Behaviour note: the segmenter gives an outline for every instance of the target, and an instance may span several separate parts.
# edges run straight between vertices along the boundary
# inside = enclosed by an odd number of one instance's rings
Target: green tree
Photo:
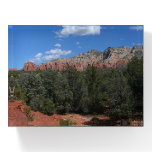
[[[73,95],[72,91],[70,89],[67,78],[63,74],[59,73],[59,77],[60,81],[59,89],[58,100],[56,104],[57,108],[57,112],[62,114],[67,113],[71,111],[72,111],[72,107]]]
[[[127,79],[126,79],[121,71],[118,71],[117,74],[110,79],[109,78],[109,83],[107,87],[109,97],[108,102],[108,103],[110,106],[110,111],[108,112],[109,116],[113,119],[123,119],[130,118],[132,116],[134,100],[133,102],[132,98],[132,92],[127,82]]]
[[[59,91],[60,85],[59,72],[57,71],[48,70],[46,71],[42,71],[40,77],[41,75],[42,83],[46,91],[45,97],[47,98],[51,98],[54,102],[54,103],[58,102],[59,98],[58,97],[60,93]]]
[[[62,72],[58,71],[47,70],[49,71],[44,71],[41,73],[41,77],[43,81],[43,85],[45,88],[47,92],[46,94],[46,98],[48,98],[52,99],[56,106],[58,114],[59,113],[65,113],[71,111],[73,96],[73,95],[70,89],[67,78],[66,77]]]
[[[24,91],[27,98],[26,102],[28,103],[26,104],[30,104],[31,99],[34,97],[39,96],[43,96],[45,93],[45,88],[43,87],[41,77],[37,74],[33,73],[35,72],[32,72],[28,73],[24,73],[20,75],[19,83],[23,91]]]
[[[81,104],[82,106],[83,99],[86,95],[86,93],[84,92],[86,88],[84,80],[84,75],[78,71],[77,70],[75,67],[67,65],[66,69],[64,70],[63,74],[66,78],[68,82],[69,88],[72,93],[71,111],[72,110],[74,112],[78,112],[82,111]]]
[[[40,107],[41,112],[45,114],[50,115],[54,113],[55,113],[55,104],[53,103],[54,102],[48,99],[44,99],[42,105]]]
[[[133,92],[134,98],[136,102],[135,104],[135,108],[138,107],[140,107],[141,112],[143,109],[143,58],[140,58],[140,59],[135,56],[136,57],[133,57],[131,61],[129,63],[127,69],[128,84],[130,85]]]
[[[92,67],[88,67],[86,71],[86,78],[85,78],[88,89],[89,105],[89,111],[93,113],[102,113],[103,111],[102,102],[101,100],[102,92],[100,92],[101,76],[101,75],[95,66],[90,66]]]
[[[20,86],[16,86],[15,89],[14,93],[17,100],[21,100],[24,101],[26,97],[24,92],[22,90]]]

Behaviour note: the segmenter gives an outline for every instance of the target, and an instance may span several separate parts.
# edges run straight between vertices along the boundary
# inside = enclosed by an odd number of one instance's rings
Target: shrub
[[[26,115],[29,121],[33,121],[33,116],[35,115],[31,114],[31,108],[30,107],[26,105],[24,108]]]
[[[34,97],[38,95],[44,96],[45,92],[45,90],[42,84],[42,80],[40,76],[37,74],[33,72],[29,73],[22,73],[20,76],[19,80],[19,84],[21,88],[25,93],[27,101],[26,99],[26,103],[29,104],[31,99]]]
[[[17,99],[20,100],[27,100],[24,98],[26,98],[24,93],[21,89],[20,87],[16,87],[15,90],[14,94]]]
[[[66,111],[63,105],[58,105],[60,106],[57,106],[56,110],[58,114],[65,114],[66,112]]]
[[[99,126],[100,122],[100,119],[96,117],[93,117],[91,120],[92,125],[93,124],[97,124],[96,125],[98,124]]]
[[[13,99],[9,99],[9,102],[15,102],[17,100]]]
[[[68,103],[66,103],[63,105],[56,106],[58,107],[56,109],[58,114],[62,114],[69,113],[69,112],[71,109],[71,105]]]
[[[44,103],[42,102],[46,99],[44,97],[40,96],[35,96],[37,97],[33,97],[30,102],[30,104],[29,104],[32,110],[36,111],[40,111],[41,108],[39,107]]]
[[[54,102],[48,99],[44,99],[44,101],[43,101],[41,106],[40,107],[40,111],[45,114],[50,115],[54,113],[55,113],[56,109],[55,111],[55,104],[53,103]]]
[[[66,119],[61,119],[60,122],[60,126],[72,126],[78,124],[76,122]]]

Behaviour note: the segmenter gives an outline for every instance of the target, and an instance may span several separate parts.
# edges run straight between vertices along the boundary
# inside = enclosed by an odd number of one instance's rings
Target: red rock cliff
[[[9,68],[9,71],[17,71],[17,68]]]
[[[26,71],[36,71],[37,69],[37,68],[36,64],[35,64],[31,62],[28,62],[24,64],[23,70]]]
[[[98,68],[115,68],[121,65],[126,65],[131,58],[136,55],[140,57],[142,56],[143,52],[143,47],[141,46],[135,46],[132,48],[127,47],[123,46],[125,47],[110,47],[108,48],[103,52],[95,50],[91,50],[86,53],[81,53],[78,55],[71,58],[61,58],[51,61],[46,62],[48,63],[43,63],[37,66],[34,63],[30,62],[25,63],[24,66],[23,70],[26,71],[46,70],[49,69],[56,70],[60,70],[58,71],[65,69],[65,68],[67,64],[73,66],[78,70],[80,71],[84,71],[87,67],[93,65],[97,67]]]

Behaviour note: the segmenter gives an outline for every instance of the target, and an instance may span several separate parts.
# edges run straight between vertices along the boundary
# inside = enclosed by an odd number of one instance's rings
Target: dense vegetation
[[[139,59],[135,57],[129,62],[126,68],[110,69],[98,69],[93,66],[89,67],[83,72],[78,71],[73,67],[67,65],[66,70],[62,71],[55,71],[51,70],[41,71],[27,71],[29,72],[21,71],[10,71],[8,75],[9,79],[9,86],[15,85],[15,95],[16,99],[23,101],[35,111],[39,111],[45,114],[50,115],[54,113],[64,114],[67,113],[94,114],[105,114],[109,116],[113,119],[126,119],[134,117],[137,113],[142,115],[143,107],[143,58]],[[11,75],[14,75],[12,80]]]

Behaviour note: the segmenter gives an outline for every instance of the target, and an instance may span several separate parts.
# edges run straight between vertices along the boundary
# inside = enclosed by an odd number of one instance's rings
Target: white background
[[[105,152],[110,151],[115,152],[145,152],[152,151],[152,102],[152,16],[151,0],[126,0],[128,1],[120,0],[53,0],[25,0],[27,1],[19,0],[1,0],[0,5],[0,22],[1,20],[0,29],[0,77],[0,93],[1,97],[0,104],[0,151],[5,152],[34,152],[77,151],[101,151]],[[78,127],[69,128],[49,127],[30,127],[26,128],[24,127],[18,128],[12,127],[8,127],[8,115],[7,84],[8,58],[8,25],[16,25],[14,24],[47,25],[57,24],[62,25],[81,25],[85,24],[92,25],[119,25],[123,24],[136,25],[144,25],[145,32],[144,33],[144,127]]]

